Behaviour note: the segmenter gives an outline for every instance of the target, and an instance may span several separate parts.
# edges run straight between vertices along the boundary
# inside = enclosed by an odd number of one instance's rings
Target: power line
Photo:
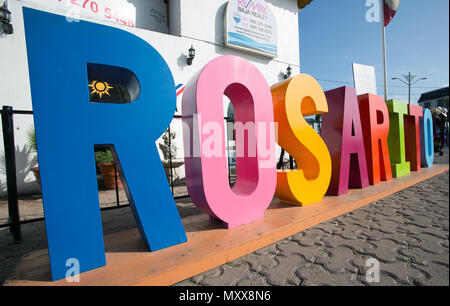
[[[323,79],[317,78],[315,79],[321,81],[326,82],[330,82],[334,83],[347,84],[354,85],[353,82],[349,82],[333,80]],[[422,86],[414,86],[415,89],[439,89],[444,87],[440,87]],[[387,87],[392,88],[403,88],[407,89],[407,87],[406,86],[396,85],[390,85]],[[377,87],[384,87],[384,85],[377,85]]]
[[[349,84],[353,85],[353,83],[351,82],[338,81],[334,80],[329,80],[316,78],[316,80],[318,80],[326,82],[340,83],[345,84]]]
[[[426,87],[414,86],[414,88],[422,88],[427,89],[425,88],[437,89],[444,88],[442,87]],[[406,86],[402,86],[390,85],[389,87],[402,88],[406,88],[407,90],[407,87]],[[382,85],[377,85],[377,87],[385,87]]]

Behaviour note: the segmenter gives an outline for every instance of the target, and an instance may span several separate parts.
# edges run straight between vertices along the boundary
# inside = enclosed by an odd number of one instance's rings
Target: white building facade
[[[154,47],[167,62],[171,70],[176,84],[186,84],[190,78],[212,59],[222,55],[233,55],[242,57],[256,65],[265,77],[270,86],[283,80],[288,66],[292,67],[292,75],[300,73],[298,16],[300,3],[310,1],[284,0],[266,0],[267,5],[273,14],[276,25],[277,51],[276,57],[259,54],[227,46],[225,38],[226,32],[225,14],[229,0],[98,0],[94,1],[78,0],[7,0],[7,7],[11,14],[11,21],[14,33],[0,36],[0,78],[1,106],[8,105],[17,110],[32,110],[25,35],[22,10],[24,6],[66,16],[68,22],[75,22],[80,19],[122,29],[142,38]],[[18,174],[18,188],[20,193],[39,192],[39,186],[30,170],[37,162],[35,154],[29,151],[26,134],[33,125],[32,115],[14,115],[14,126],[16,150],[16,166]],[[178,148],[177,158],[183,158],[182,124],[180,119],[174,119],[170,129],[176,133],[175,143]],[[0,174],[0,194],[4,196],[6,189],[6,178],[3,170]],[[187,65],[188,51],[191,46],[196,50],[192,65]],[[177,115],[181,115],[181,102],[182,94],[179,94],[177,104]],[[224,101],[224,117],[228,111],[228,101]],[[2,136],[0,132],[1,143],[0,154],[4,157]],[[184,168],[180,167],[180,176],[184,177]],[[250,5],[251,0],[247,0],[246,4]]]

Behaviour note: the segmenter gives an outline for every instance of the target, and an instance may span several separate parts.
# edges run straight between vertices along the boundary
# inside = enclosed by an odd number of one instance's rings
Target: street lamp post
[[[408,75],[402,75],[404,79],[405,80],[398,78],[392,78],[392,80],[398,80],[402,82],[408,86],[408,104],[410,104],[411,90],[411,86],[416,83],[422,80],[426,80],[428,78],[422,78],[414,80],[417,76],[418,75],[412,75],[409,71]]]

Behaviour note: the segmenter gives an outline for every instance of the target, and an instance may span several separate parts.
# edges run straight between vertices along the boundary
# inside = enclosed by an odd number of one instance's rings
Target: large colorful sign
[[[183,96],[183,120],[185,124],[185,147],[186,180],[189,194],[196,205],[211,216],[223,221],[228,228],[248,223],[262,218],[273,197],[276,185],[275,146],[275,132],[273,120],[272,98],[269,86],[260,71],[251,63],[241,58],[232,56],[222,56],[208,63],[186,86]],[[224,144],[223,107],[223,94],[229,98],[234,107],[236,132],[236,162],[237,180],[232,190],[229,185],[227,157]],[[244,126],[248,134],[245,138]]]
[[[298,170],[292,171],[277,171],[277,183],[276,196],[286,203],[297,205],[306,205],[320,201],[328,189],[331,173],[331,161],[329,152],[321,137],[315,132],[305,120],[304,116],[327,113],[328,107],[324,92],[316,80],[310,76],[302,74],[272,86],[272,92],[274,107],[274,116],[279,128],[278,139],[279,145],[285,149],[300,165]]]
[[[277,38],[277,26],[275,17],[267,3],[263,0],[230,0],[227,6],[225,16],[225,43],[228,46],[271,57],[277,57],[277,47],[278,43]]]
[[[66,262],[69,258],[78,258],[82,272],[106,265],[93,149],[95,144],[108,144],[120,162],[119,172],[126,180],[128,196],[141,236],[151,250],[157,250],[186,241],[186,236],[159,157],[155,142],[163,133],[172,119],[176,108],[176,97],[174,81],[168,65],[157,51],[143,40],[125,31],[89,22],[68,23],[64,17],[24,8],[24,15],[34,115],[47,234],[49,252],[53,279],[65,278]],[[88,81],[91,77],[127,84],[129,91],[135,93],[134,101],[126,104],[90,103]],[[47,82],[52,79],[59,79],[59,85],[50,90]],[[120,42],[116,48],[109,48],[111,41]],[[135,153],[141,151],[145,158],[137,159]],[[67,88],[72,88],[73,94],[66,96]]]
[[[215,219],[221,220],[228,229],[263,218],[274,194],[284,203],[301,206],[321,201],[326,192],[332,195],[345,195],[349,187],[363,188],[433,165],[432,119],[429,111],[397,101],[385,101],[379,96],[368,94],[357,96],[354,88],[344,87],[325,92],[313,77],[301,74],[269,87],[264,77],[252,63],[236,56],[223,56],[212,60],[185,85],[183,99],[184,143],[187,185],[190,197],[198,207]],[[79,261],[81,273],[106,265],[94,159],[94,144],[108,145],[113,152],[141,235],[151,251],[166,248],[186,241],[186,236],[158,154],[155,142],[171,122],[176,106],[176,87],[169,67],[160,54],[148,43],[128,32],[88,22],[68,23],[64,17],[24,7],[24,16],[31,88],[51,270],[54,281],[64,278],[67,270],[66,263],[74,258]],[[230,99],[235,111],[237,183],[230,189],[227,177],[227,163],[223,117],[223,94]],[[90,102],[88,86],[90,79],[100,79],[123,84],[131,95],[131,102],[124,104]],[[275,146],[277,125],[279,132],[278,143],[295,158],[299,169],[276,171]],[[323,113],[322,137],[308,125],[303,117]],[[108,47],[110,41],[121,42],[113,49]],[[67,88],[71,88],[72,95],[66,96]],[[54,79],[59,80],[59,86],[53,86]]]

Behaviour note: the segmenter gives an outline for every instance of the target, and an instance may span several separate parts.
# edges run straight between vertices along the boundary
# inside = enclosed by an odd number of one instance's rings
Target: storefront
[[[269,84],[274,84],[284,79],[288,71],[293,75],[300,73],[298,18],[299,10],[311,1],[281,0],[254,1],[236,0],[191,0],[187,1],[179,0],[50,0],[46,1],[30,0],[8,0],[5,7],[11,12],[12,35],[3,33],[0,38],[1,104],[11,106],[16,110],[32,110],[24,25],[22,10],[24,6],[66,16],[67,22],[76,22],[80,19],[122,29],[132,33],[150,43],[163,57],[168,64],[174,77],[178,97],[176,115],[181,115],[181,100],[184,84],[207,63],[218,56],[230,54],[240,56],[253,63],[263,74]],[[36,162],[35,154],[27,150],[27,132],[33,125],[32,116],[14,116],[17,170],[22,172],[22,176],[18,181],[19,192],[25,193],[37,191],[39,188],[30,169]],[[90,91],[91,102],[105,102],[112,101],[126,103],[132,102],[132,94],[120,84],[106,80],[93,79],[86,85]],[[175,158],[183,159],[182,127],[181,120],[174,119],[170,128],[176,135],[174,143],[178,150]],[[224,97],[224,117],[233,114],[228,101]],[[6,190],[4,173],[0,177],[2,195]],[[180,179],[184,176],[184,170],[182,165],[179,170]],[[48,80],[55,83],[58,87],[58,80]],[[232,149],[233,143],[229,141],[228,146]],[[161,159],[165,158],[160,151]],[[115,42],[111,41],[111,49]],[[70,88],[66,91],[70,96]],[[131,57],[134,50],[130,50]]]

